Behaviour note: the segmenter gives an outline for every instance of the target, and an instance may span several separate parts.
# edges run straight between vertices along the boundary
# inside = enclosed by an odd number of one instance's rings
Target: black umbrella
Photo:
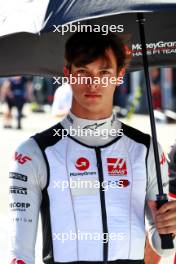
[[[32,30],[27,30],[35,33],[21,32],[17,28],[18,33],[11,34],[0,37],[0,75],[3,76],[27,74],[34,75],[50,75],[61,76],[63,65],[63,52],[65,43],[68,37],[74,33],[68,32],[62,34],[61,30],[68,27],[72,21],[77,27],[82,25],[94,25],[101,26],[105,24],[109,26],[112,25],[123,25],[123,32],[117,32],[121,37],[125,39],[132,53],[132,60],[129,66],[128,71],[143,69],[145,73],[151,125],[153,143],[159,193],[157,197],[158,208],[167,201],[167,195],[163,193],[160,165],[155,124],[152,103],[151,89],[150,84],[148,66],[171,66],[176,64],[176,22],[175,18],[176,12],[176,0],[166,0],[162,1],[154,0],[145,0],[141,1],[137,0],[130,1],[126,0],[119,1],[109,0],[91,0],[87,1],[77,0],[63,0],[62,2],[55,0],[51,0],[46,11],[43,26],[41,26],[40,34]],[[161,235],[162,245],[163,248],[173,248],[173,243],[171,235]],[[62,29],[60,25],[65,25]]]
[[[53,24],[44,28],[40,34],[36,34],[25,32],[11,34],[0,38],[0,76],[18,75],[22,74],[59,76],[62,75],[62,70],[64,61],[63,58],[63,52],[66,39],[72,34],[68,32],[63,35],[62,36],[57,27],[62,22],[56,20]],[[145,29],[147,48],[148,58],[150,66],[170,66],[175,65],[176,45],[176,21],[175,17],[176,13],[176,4],[175,6],[175,12],[166,12],[164,8],[162,12],[155,12],[145,13],[146,22],[145,23]],[[96,18],[92,18],[88,20],[81,21],[80,24],[85,25],[85,24],[104,25],[102,24],[111,25],[123,25],[124,31],[118,34],[128,40],[128,44],[133,54],[133,57],[128,70],[133,71],[143,69],[142,54],[142,50],[138,26],[136,22],[137,14],[133,13],[119,14]],[[76,26],[79,22],[75,22]]]

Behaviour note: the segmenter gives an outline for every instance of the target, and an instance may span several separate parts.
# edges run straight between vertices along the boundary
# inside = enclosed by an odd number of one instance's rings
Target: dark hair
[[[110,32],[106,35],[104,35],[100,32],[77,32],[74,34],[67,40],[65,48],[65,54],[66,66],[70,69],[72,64],[73,64],[78,67],[83,66],[92,62],[98,58],[102,57],[107,59],[106,54],[105,55],[107,48],[111,48],[116,58],[117,64],[118,72],[125,66],[128,59],[128,57],[125,46],[120,38],[116,35]]]

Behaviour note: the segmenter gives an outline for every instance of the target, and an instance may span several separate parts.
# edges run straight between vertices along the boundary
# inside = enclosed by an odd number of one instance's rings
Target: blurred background
[[[48,78],[37,76],[17,76],[11,77],[0,78],[0,146],[0,166],[1,170],[0,207],[0,259],[2,264],[7,256],[7,251],[8,243],[7,239],[8,233],[8,172],[9,164],[14,154],[15,148],[23,141],[34,134],[43,130],[60,121],[66,114],[69,110],[72,96],[71,90],[68,85],[63,85],[59,87],[53,78]],[[150,71],[150,76],[154,109],[156,122],[158,140],[167,154],[171,146],[174,142],[176,137],[176,68],[152,68]],[[114,109],[120,120],[129,125],[151,134],[150,129],[145,82],[143,72],[133,72],[135,73],[126,74],[123,85],[117,88],[114,95]],[[40,245],[41,235],[40,226],[39,224],[38,240],[36,254],[36,264],[42,263],[41,258],[41,243]]]

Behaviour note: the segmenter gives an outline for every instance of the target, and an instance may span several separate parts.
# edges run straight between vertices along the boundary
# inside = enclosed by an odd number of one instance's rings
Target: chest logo
[[[90,164],[89,160],[83,157],[80,158],[76,161],[75,166],[78,170],[83,171],[87,170],[89,168]]]
[[[112,176],[126,176],[127,174],[127,169],[126,160],[123,158],[107,158],[108,172],[109,175]]]

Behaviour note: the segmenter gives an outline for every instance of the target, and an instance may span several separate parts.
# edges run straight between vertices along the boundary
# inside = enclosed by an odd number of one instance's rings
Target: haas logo
[[[16,161],[21,164],[23,164],[28,161],[33,160],[31,158],[22,154],[20,154],[16,152],[15,155],[15,161]]]
[[[116,176],[123,176],[127,175],[127,171],[126,160],[122,158],[107,158],[108,167],[108,171],[109,175]]]
[[[83,171],[88,169],[90,165],[89,160],[83,157],[79,158],[76,162],[75,167],[79,170]]]

